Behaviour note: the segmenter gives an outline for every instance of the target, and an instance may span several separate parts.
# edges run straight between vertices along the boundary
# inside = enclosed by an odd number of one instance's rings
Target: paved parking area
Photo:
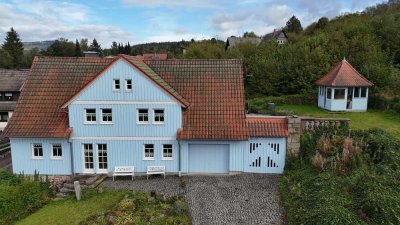
[[[232,225],[237,224],[283,224],[283,218],[284,210],[279,201],[278,194],[278,184],[279,176],[275,175],[257,174],[243,174],[231,176],[195,176],[185,177],[187,191],[186,196],[192,218],[193,225],[201,225],[206,224],[210,225],[217,224],[228,224]]]
[[[219,225],[227,224],[232,225],[259,224],[284,224],[283,219],[284,209],[280,204],[278,193],[279,175],[255,174],[241,174],[239,175],[201,176],[184,176],[185,185],[180,185],[180,178],[176,176],[167,176],[165,180],[161,177],[152,177],[147,180],[145,176],[137,177],[132,182],[128,177],[127,179],[119,178],[114,183],[110,177],[99,186],[108,188],[150,192],[154,190],[158,193],[168,196],[177,195],[185,196],[194,225]]]

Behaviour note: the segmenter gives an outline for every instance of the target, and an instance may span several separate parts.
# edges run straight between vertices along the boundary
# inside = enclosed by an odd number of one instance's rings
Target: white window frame
[[[137,111],[137,124],[149,124],[149,117],[150,117],[149,113],[149,109],[147,108],[138,108]],[[140,110],[147,110],[147,121],[140,121],[139,119],[142,113],[139,113]]]
[[[121,89],[121,83],[120,79],[113,79],[113,91],[120,91]],[[118,81],[118,84],[119,88],[116,88],[117,84],[116,82]]]
[[[162,147],[162,160],[173,160],[174,147],[173,144],[163,144]],[[165,156],[164,154],[166,153],[163,151],[168,149],[168,150],[170,149],[171,151],[171,156]],[[171,147],[172,148],[168,148],[164,147],[167,145],[170,145]]]
[[[155,160],[155,145],[153,144],[143,144],[143,160]],[[145,145],[151,145],[153,146],[152,151],[153,149],[153,156],[151,157],[146,157],[146,149],[150,149],[145,147],[147,146]]]
[[[108,171],[109,166],[108,155],[108,145],[105,143],[98,143],[96,144],[97,154],[97,171],[100,173],[107,173]],[[100,162],[100,157],[106,158],[106,162],[107,168],[103,169],[100,168],[100,164],[105,162]],[[100,145],[104,145],[105,147],[105,149],[100,149],[99,147]],[[99,154],[102,153],[103,155],[105,151],[106,155],[106,156]]]
[[[88,124],[96,124],[97,122],[97,112],[96,108],[85,108],[84,113],[85,120],[84,120],[85,122],[83,123]],[[94,110],[95,112],[94,111],[95,120],[93,121],[88,121],[87,118],[88,115],[87,110]]]
[[[103,108],[99,109],[101,110],[101,124],[113,124],[113,117],[112,108]],[[103,120],[104,116],[104,114],[108,114],[105,116],[111,116],[111,121],[105,121]],[[111,113],[103,113],[103,110],[109,110],[107,109],[111,110]],[[111,115],[108,115],[109,114]]]
[[[60,143],[55,143],[51,144],[51,159],[56,160],[62,160],[63,151],[62,144]],[[54,156],[54,149],[55,145],[59,145],[60,147],[61,152],[61,156]]]
[[[33,143],[31,144],[32,150],[32,159],[43,159],[44,153],[43,148],[43,144],[41,143]],[[42,150],[42,156],[35,156],[35,145],[40,145],[40,146]]]
[[[164,124],[165,122],[165,109],[160,108],[156,108],[154,109],[153,110],[153,124]],[[163,117],[163,121],[159,122],[161,121],[156,121],[156,110],[163,110],[162,117]]]
[[[128,92],[132,92],[133,86],[132,79],[125,79],[125,91]],[[128,81],[130,81],[130,90],[128,87],[129,83],[128,85]]]

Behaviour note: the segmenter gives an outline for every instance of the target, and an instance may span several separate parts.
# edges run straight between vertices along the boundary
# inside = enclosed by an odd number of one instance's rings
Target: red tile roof
[[[14,114],[5,130],[4,135],[10,137],[69,137],[72,131],[69,126],[67,110],[61,107],[87,85],[88,85],[107,68],[117,60],[123,58],[140,70],[185,106],[182,129],[178,130],[178,138],[188,140],[247,140],[249,136],[287,136],[287,128],[282,120],[276,120],[272,123],[262,122],[256,122],[252,119],[246,119],[245,110],[242,63],[238,60],[164,60],[138,61],[135,57],[121,56],[112,59],[98,58],[71,58],[49,57],[37,57],[34,61],[18,102]]]
[[[47,57],[36,57],[34,60],[26,82],[23,88],[14,112],[3,134],[9,137],[68,137],[71,132],[68,123],[68,115],[66,110],[61,108],[62,104],[68,100],[90,81],[98,72],[102,70],[110,64],[113,59],[95,58],[79,58]]]
[[[183,118],[183,128],[179,136],[181,139],[202,140],[247,140],[248,136],[247,128],[245,120],[245,107],[243,77],[242,64],[239,60],[154,60],[146,62],[149,66],[153,70],[192,104],[185,110]]]
[[[270,117],[272,118],[254,117],[247,117],[246,120],[248,126],[249,132],[249,136],[254,137],[287,137],[288,135],[287,119],[285,118],[276,118]]]
[[[341,62],[336,65],[333,69],[321,78],[314,83],[317,85],[323,86],[342,87],[371,86],[374,84],[373,83],[369,81],[355,70],[346,60],[342,60]]]

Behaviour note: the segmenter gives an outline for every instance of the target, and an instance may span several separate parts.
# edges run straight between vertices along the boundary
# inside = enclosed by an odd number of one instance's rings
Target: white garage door
[[[189,144],[189,173],[229,173],[229,145],[209,144]]]

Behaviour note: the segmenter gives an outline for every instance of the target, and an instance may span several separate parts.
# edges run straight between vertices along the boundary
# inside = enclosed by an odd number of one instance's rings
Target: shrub
[[[41,207],[48,202],[51,196],[51,192],[47,183],[43,183],[25,178],[21,175],[7,174],[1,171],[0,176],[0,224],[8,224],[31,213]]]
[[[318,169],[321,170],[324,168],[325,160],[323,156],[317,151],[313,158],[311,159],[312,163],[313,166]]]

